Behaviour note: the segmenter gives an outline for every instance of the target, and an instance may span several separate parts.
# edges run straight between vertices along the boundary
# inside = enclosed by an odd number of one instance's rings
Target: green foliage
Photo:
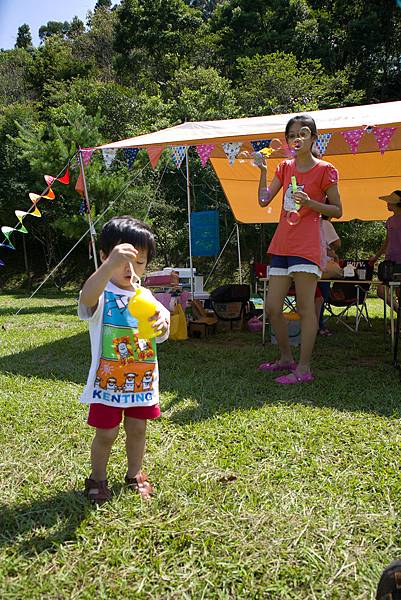
[[[118,9],[118,22],[116,32],[115,48],[119,54],[119,72],[121,76],[134,78],[136,74],[142,70],[149,70],[148,76],[154,77],[158,81],[166,82],[178,67],[188,60],[196,41],[196,34],[202,23],[201,14],[195,9],[189,8],[183,0],[123,0]]]
[[[25,23],[18,28],[17,36],[15,46],[15,48],[22,48],[27,49],[32,47],[32,38],[30,29],[29,25]]]
[[[76,151],[77,145],[91,147],[116,139],[127,138],[176,125],[182,122],[311,110],[398,99],[401,86],[401,13],[393,0],[355,2],[316,0],[124,0],[115,6],[110,0],[98,0],[87,16],[86,26],[75,16],[71,22],[50,21],[40,27],[40,46],[33,49],[27,24],[20,25],[15,50],[0,51],[0,219],[5,225],[14,221],[14,210],[30,207],[27,193],[43,191],[43,174],[56,174]],[[185,181],[165,151],[155,172],[147,166],[147,151],[141,151],[129,173],[124,155],[119,153],[110,171],[105,169],[100,152],[95,152],[87,171],[87,182],[96,219],[116,197],[118,201],[103,216],[98,225],[115,211],[131,212],[152,222],[158,237],[160,266],[185,264],[188,253],[187,215]],[[68,189],[57,185],[57,201],[45,203],[42,219],[33,220],[26,241],[39,256],[34,266],[39,272],[55,262],[65,248],[87,225],[77,213],[81,199],[74,189],[77,170]],[[211,167],[202,168],[195,152],[190,151],[193,210],[217,209],[221,217],[221,237],[225,242],[233,227],[233,217]],[[383,231],[379,224],[343,225],[342,238],[347,253],[368,253],[379,246]],[[244,263],[263,256],[274,226],[241,227]],[[223,270],[216,270],[216,278],[236,277],[236,246],[235,241],[226,248]],[[208,271],[208,259],[195,259],[199,269]],[[86,256],[86,247],[79,251]]]

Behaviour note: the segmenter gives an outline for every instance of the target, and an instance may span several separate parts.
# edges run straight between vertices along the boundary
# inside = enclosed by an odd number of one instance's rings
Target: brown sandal
[[[94,504],[101,505],[110,499],[112,495],[111,491],[107,485],[107,480],[97,481],[89,477],[90,478],[85,479],[85,492],[91,503]]]
[[[153,494],[153,487],[149,481],[147,474],[142,471],[135,477],[131,477],[125,476],[125,482],[127,486],[140,495],[142,499],[146,500],[150,499]]]

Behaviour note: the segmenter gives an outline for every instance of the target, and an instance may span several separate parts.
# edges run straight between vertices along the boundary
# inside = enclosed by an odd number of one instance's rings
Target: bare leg
[[[324,301],[323,297],[319,297],[315,298],[315,312],[317,320],[318,326],[318,330],[320,329],[319,326],[320,317],[321,311]]]
[[[378,285],[377,288],[377,296],[383,299],[384,299],[385,295],[384,294],[384,285]],[[392,292],[391,288],[388,285],[387,291],[388,289],[387,296],[387,302],[388,306],[391,306],[391,302],[390,295]],[[395,311],[397,312],[398,310],[398,297],[395,295],[393,299],[393,306]]]
[[[127,475],[129,478],[133,478],[137,476],[141,469],[145,450],[146,428],[147,421],[145,420],[137,419],[129,417],[125,417],[124,423],[126,435],[126,450],[128,465]]]
[[[295,284],[297,301],[297,309],[301,318],[301,347],[300,358],[296,373],[300,375],[310,372],[310,364],[317,331],[317,320],[315,310],[315,304],[314,300],[317,282],[317,276],[311,273],[299,272],[293,274]]]
[[[287,323],[283,317],[283,303],[291,284],[291,277],[287,276],[270,276],[269,285],[266,305],[266,309],[278,343],[280,351],[280,356],[279,363],[286,364],[293,362],[292,351],[289,342]]]
[[[91,478],[97,481],[104,481],[106,478],[106,470],[112,446],[117,437],[119,429],[119,426],[111,429],[103,429],[97,428],[96,433],[91,446],[91,461],[92,469]]]

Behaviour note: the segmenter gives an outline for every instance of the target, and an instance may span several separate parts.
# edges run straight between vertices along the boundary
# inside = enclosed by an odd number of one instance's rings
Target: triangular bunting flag
[[[264,148],[268,148],[270,144],[271,140],[272,139],[262,139],[264,140],[251,141],[251,144],[255,152],[259,152],[260,150]]]
[[[383,155],[389,144],[394,133],[396,129],[395,127],[385,127],[381,128],[376,126],[373,131],[375,137],[377,141],[381,154]]]
[[[57,179],[57,181],[66,185],[70,184],[69,183],[69,168],[67,167],[65,174],[60,178]]]
[[[9,240],[8,239],[8,243],[0,243],[0,247],[3,247],[11,250],[15,250],[15,248]]]
[[[155,169],[159,160],[160,156],[164,149],[164,147],[160,146],[148,146],[147,149],[148,155],[153,169]]]
[[[364,129],[355,129],[357,130],[342,131],[341,133],[347,142],[350,148],[352,153],[355,154],[357,151],[360,140],[364,133]]]
[[[325,154],[326,150],[331,138],[332,134],[330,133],[323,133],[319,134],[317,139],[315,143],[319,152],[320,156],[322,156]]]
[[[196,146],[196,149],[200,158],[202,167],[204,168],[215,146],[214,144],[201,144]]]
[[[84,148],[86,149],[81,149],[81,153],[83,162],[85,167],[89,164],[91,157],[93,153],[93,149],[91,148]]]
[[[87,205],[85,199],[83,199],[80,205],[79,210],[79,214],[82,216],[86,216],[84,215],[89,213],[88,212]]]
[[[186,152],[186,146],[179,145],[181,146],[175,146],[171,147],[171,154],[175,165],[177,169],[179,169],[185,156]]]
[[[128,169],[131,169],[132,165],[136,158],[139,151],[139,148],[125,148],[124,150],[124,154],[127,160],[128,165]]]
[[[20,222],[22,226],[22,221],[25,216],[28,215],[37,217],[41,217],[41,214],[35,205],[35,210],[30,212],[15,210],[15,215]]]
[[[37,194],[33,193],[29,193],[29,197],[34,205],[35,204],[41,199],[41,196]]]
[[[104,161],[106,168],[110,168],[115,158],[117,151],[117,149],[113,148],[109,149],[102,149],[102,152]]]
[[[79,174],[75,187],[75,191],[81,195],[82,197],[84,194],[84,184],[82,171],[80,168]]]
[[[52,176],[48,175],[44,175],[44,178],[48,186],[51,186],[54,181],[57,181],[64,184],[68,184],[69,182],[69,171],[68,166],[65,173],[61,178],[56,178]]]
[[[231,166],[233,166],[235,161],[235,159],[240,150],[242,143],[240,142],[224,142],[226,143],[222,143],[222,146]]]
[[[1,230],[5,237],[7,241],[7,244],[1,244],[4,246],[12,248],[10,249],[15,249],[15,248],[10,239],[11,234],[15,229],[11,227],[7,226],[3,226],[2,225]]]
[[[40,196],[43,198],[52,200],[55,199],[55,195],[52,189],[53,188],[49,188],[48,192],[45,194]]]

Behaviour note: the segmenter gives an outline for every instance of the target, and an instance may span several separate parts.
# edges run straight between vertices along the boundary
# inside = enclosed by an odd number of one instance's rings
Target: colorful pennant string
[[[84,188],[84,181],[83,176],[81,168],[79,171],[79,175],[75,186],[75,191],[82,196],[83,196],[85,191]]]
[[[196,149],[198,154],[200,158],[202,167],[204,168],[211,154],[215,147],[215,145],[213,144],[201,144],[196,146]]]
[[[175,146],[171,147],[171,154],[175,165],[177,169],[179,169],[185,156],[186,152],[186,146],[181,145],[179,146]]]
[[[68,166],[65,173],[62,177],[56,178],[52,176],[48,175],[44,175],[44,178],[48,186],[51,186],[54,181],[57,181],[66,185],[70,184],[69,183],[69,170]]]
[[[93,152],[93,148],[84,148],[86,149],[81,149],[81,153],[83,162],[85,167],[88,165],[91,159]]]
[[[255,152],[259,152],[261,150],[265,148],[268,148],[271,142],[271,139],[261,139],[263,140],[251,141],[251,144]]]
[[[331,138],[332,134],[333,133],[321,133],[316,140],[316,146],[319,152],[320,156],[323,156],[325,153]]]
[[[112,148],[110,149],[102,149],[102,153],[105,165],[107,169],[110,168],[116,156],[117,150],[118,149]]]
[[[160,156],[164,149],[164,147],[160,146],[150,146],[148,147],[147,148],[148,155],[151,163],[152,168],[155,169],[159,160]]]
[[[395,127],[386,127],[382,128],[378,127],[374,127],[373,133],[375,137],[379,147],[381,154],[383,155],[389,144],[393,135],[396,129]]]
[[[224,142],[226,143],[222,143],[222,146],[231,166],[233,166],[235,162],[235,159],[240,150],[242,143],[240,142]]]
[[[125,148],[124,150],[124,154],[126,158],[128,166],[128,169],[131,169],[132,165],[136,158],[139,151],[139,148]]]
[[[364,129],[355,129],[357,130],[342,131],[341,133],[348,144],[350,148],[352,153],[354,154],[357,152],[359,143],[364,133]]]

